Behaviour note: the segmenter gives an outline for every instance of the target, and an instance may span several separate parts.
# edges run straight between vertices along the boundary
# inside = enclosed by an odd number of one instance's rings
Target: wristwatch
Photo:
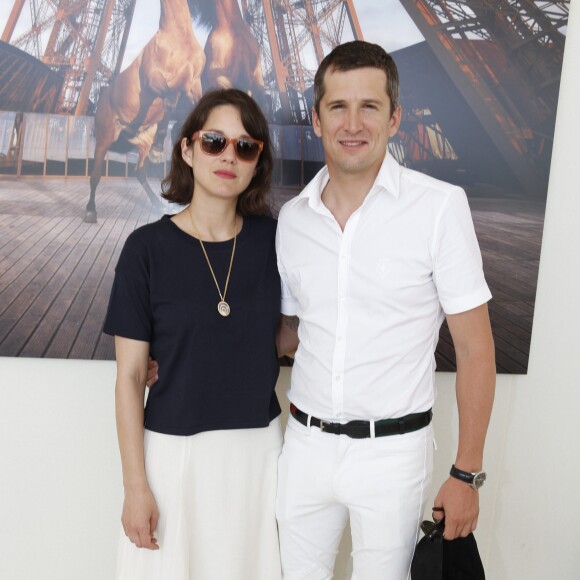
[[[486,472],[482,471],[476,472],[467,472],[459,469],[452,465],[450,472],[450,476],[460,480],[468,484],[475,490],[479,490],[483,485],[486,480],[487,476]]]

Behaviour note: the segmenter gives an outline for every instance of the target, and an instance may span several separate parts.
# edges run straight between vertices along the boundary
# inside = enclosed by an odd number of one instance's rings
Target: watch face
[[[474,475],[473,484],[472,484],[475,489],[478,489],[482,487],[486,479],[486,473],[484,472],[479,472]]]

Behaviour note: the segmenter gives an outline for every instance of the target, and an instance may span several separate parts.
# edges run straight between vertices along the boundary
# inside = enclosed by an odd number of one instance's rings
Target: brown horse
[[[206,65],[202,77],[203,88],[219,87],[224,88],[235,87],[248,92],[259,102],[263,109],[266,106],[263,75],[261,65],[261,49],[250,28],[243,18],[237,0],[189,0],[193,15],[198,17],[199,23],[212,29],[205,44]]]
[[[184,95],[193,104],[201,95],[201,76],[205,61],[205,54],[193,32],[191,17],[186,0],[161,0],[161,11],[159,29],[128,68],[123,71],[100,95],[95,116],[95,139],[94,166],[90,180],[90,198],[86,208],[85,222],[95,223],[97,218],[95,199],[96,190],[102,176],[103,164],[107,150],[121,137],[138,148],[137,177],[154,206],[160,202],[146,180],[146,161],[148,157],[154,160],[160,156],[167,130],[170,115],[174,109],[180,96]]]

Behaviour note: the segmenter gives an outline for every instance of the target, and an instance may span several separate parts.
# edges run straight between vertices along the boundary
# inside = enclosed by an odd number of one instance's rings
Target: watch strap
[[[452,465],[449,474],[453,477],[469,484],[473,484],[475,473],[467,472],[459,469]]]
[[[473,473],[464,471],[459,469],[452,465],[450,472],[451,476],[464,482],[471,486],[474,490],[478,490],[482,487],[486,480],[487,475],[484,471],[480,471]]]

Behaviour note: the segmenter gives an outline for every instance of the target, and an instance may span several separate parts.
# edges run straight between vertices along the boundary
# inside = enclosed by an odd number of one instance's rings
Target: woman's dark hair
[[[220,106],[230,105],[239,110],[243,127],[252,138],[262,141],[264,145],[257,164],[255,174],[248,186],[238,197],[237,210],[242,216],[257,215],[270,215],[270,210],[265,198],[270,187],[273,164],[268,123],[256,102],[248,95],[240,90],[231,88],[208,91],[203,95],[185,121],[172,150],[170,171],[161,184],[163,199],[183,205],[190,203],[194,194],[194,181],[191,168],[182,158],[181,141],[186,138],[188,146],[192,144],[191,137],[197,131],[202,129],[213,109]]]
[[[335,71],[344,72],[361,68],[376,68],[385,72],[387,81],[385,89],[391,103],[391,109],[390,114],[392,115],[399,104],[399,77],[397,67],[393,59],[381,46],[367,42],[355,40],[336,46],[322,61],[315,75],[314,86],[314,108],[317,114],[320,115],[320,103],[325,93],[324,78],[327,71]]]

